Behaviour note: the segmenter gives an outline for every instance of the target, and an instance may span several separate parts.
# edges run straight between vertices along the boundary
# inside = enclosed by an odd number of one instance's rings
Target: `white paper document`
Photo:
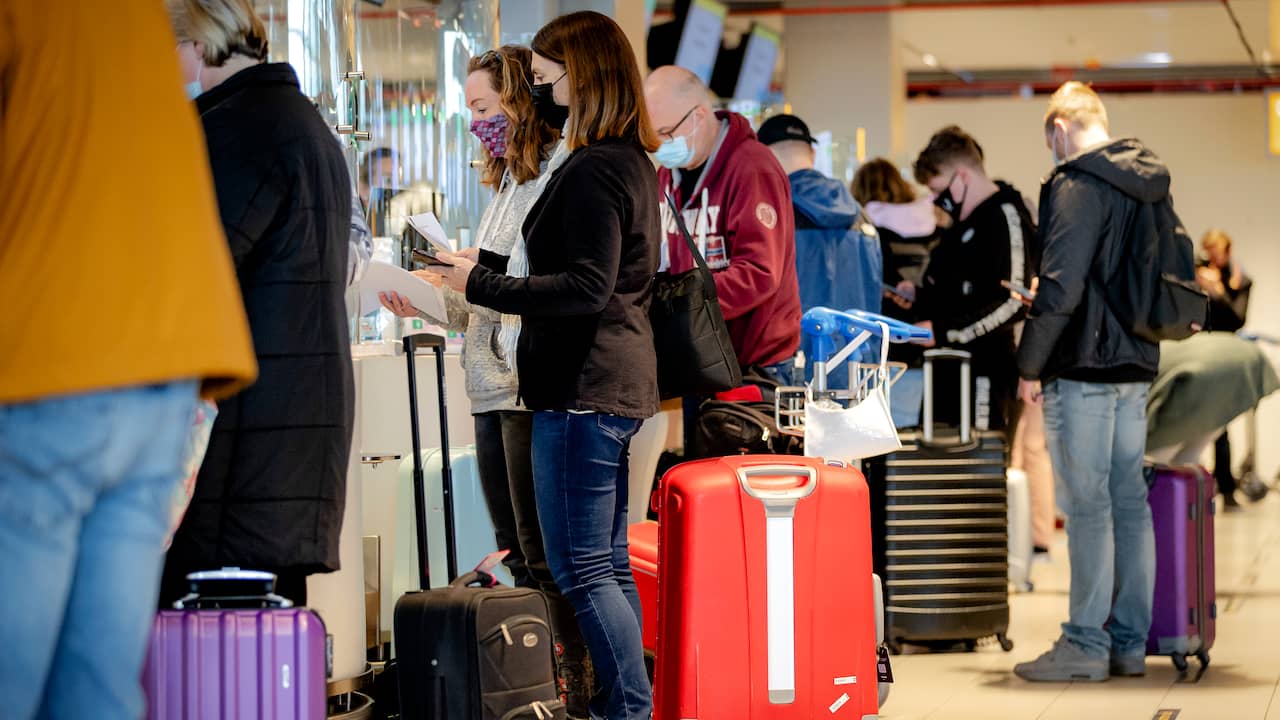
[[[365,314],[382,307],[378,294],[386,292],[394,292],[407,298],[420,311],[439,321],[447,320],[447,313],[443,291],[398,266],[378,261],[372,261],[359,284],[361,300],[361,313]]]
[[[439,250],[451,253],[455,251],[437,217],[430,212],[408,216],[407,220],[410,226]]]

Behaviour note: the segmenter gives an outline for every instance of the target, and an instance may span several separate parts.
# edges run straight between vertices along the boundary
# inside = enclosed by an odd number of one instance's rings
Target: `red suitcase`
[[[877,653],[870,545],[868,489],[861,474],[855,469],[826,465],[819,459],[787,456],[734,456],[687,463],[672,469],[663,480],[660,500],[659,580],[655,720],[787,720],[799,718],[873,718],[877,716]]]
[[[1204,669],[1209,663],[1209,652],[1215,640],[1217,615],[1214,552],[1214,481],[1207,471],[1197,467],[1148,466],[1147,470],[1156,552],[1156,572],[1152,623],[1147,646],[1148,654],[1170,655],[1178,671],[1187,670],[1187,655],[1196,655]]]
[[[642,608],[642,641],[646,653],[651,654],[656,653],[658,589],[658,541],[659,527],[657,522],[645,521],[629,526],[628,534],[630,561]]]

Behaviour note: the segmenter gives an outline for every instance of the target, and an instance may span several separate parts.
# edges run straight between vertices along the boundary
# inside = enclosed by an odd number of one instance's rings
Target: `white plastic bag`
[[[901,444],[892,416],[888,395],[890,380],[888,365],[888,327],[882,324],[881,358],[874,383],[861,400],[856,400],[847,408],[831,400],[811,400],[805,403],[805,452],[807,456],[843,461],[850,464],[898,450]]]

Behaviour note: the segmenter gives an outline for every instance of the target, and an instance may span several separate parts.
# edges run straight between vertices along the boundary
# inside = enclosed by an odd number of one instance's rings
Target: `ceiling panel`
[[[902,59],[912,71],[930,69],[922,55],[928,52],[944,67],[968,70],[1003,68],[1168,65],[1246,64],[1249,59],[1223,6],[1215,3],[1195,3],[1000,8],[973,10],[936,10],[903,12],[900,16],[900,35],[908,49]],[[1232,5],[1256,52],[1266,48],[1267,0],[1232,0]]]

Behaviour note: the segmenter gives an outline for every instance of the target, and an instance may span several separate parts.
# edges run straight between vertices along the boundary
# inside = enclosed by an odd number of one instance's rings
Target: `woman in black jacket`
[[[258,382],[221,406],[190,506],[167,557],[161,605],[184,595],[187,572],[231,566],[269,570],[279,575],[278,592],[303,605],[308,574],[336,570],[354,406],[354,392],[345,302],[351,187],[341,150],[323,119],[300,89],[291,65],[267,63],[266,33],[249,0],[167,0],[186,81],[203,123],[221,218],[236,266],[260,370]]]
[[[621,720],[648,719],[651,711],[651,691],[644,667],[639,600],[630,570],[627,543],[628,447],[641,421],[658,411],[656,360],[648,315],[650,283],[658,265],[660,234],[656,177],[645,150],[656,150],[658,140],[647,119],[639,70],[626,37],[611,19],[592,11],[561,16],[543,28],[533,40],[534,102],[540,115],[563,131],[571,155],[555,173],[524,222],[529,277],[516,277],[455,256],[445,281],[475,304],[523,316],[516,360],[520,396],[535,414],[533,429],[534,480],[548,563],[556,580],[576,610],[594,664],[600,692],[592,702],[592,716]]]

